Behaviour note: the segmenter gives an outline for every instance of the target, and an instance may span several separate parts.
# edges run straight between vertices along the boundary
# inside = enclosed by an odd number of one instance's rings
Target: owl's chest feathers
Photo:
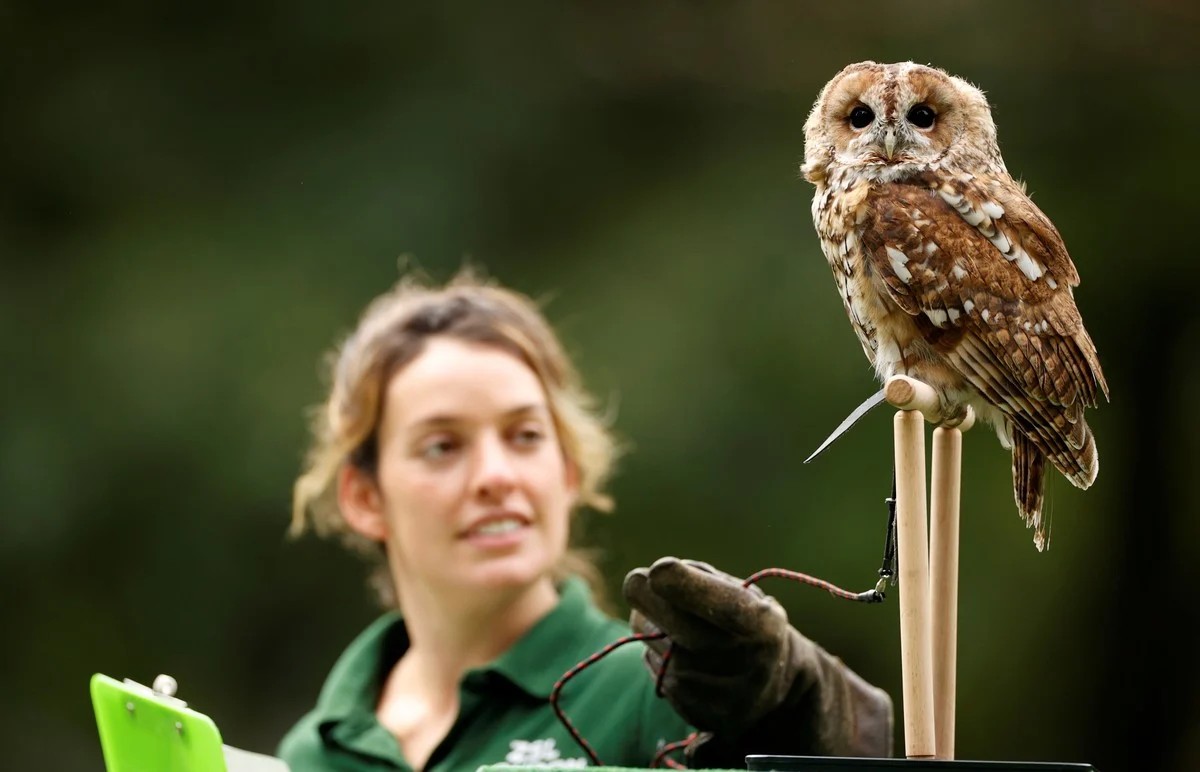
[[[873,269],[872,261],[864,252],[863,234],[868,218],[873,182],[848,175],[832,175],[825,185],[818,187],[813,202],[813,215],[824,253],[830,266],[847,313],[867,356],[880,379],[902,372],[941,381],[937,374],[920,370],[940,369],[941,358],[926,341],[913,317],[900,308],[891,297],[883,280]]]

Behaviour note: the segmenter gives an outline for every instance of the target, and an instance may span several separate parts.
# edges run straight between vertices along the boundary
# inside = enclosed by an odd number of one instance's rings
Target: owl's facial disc
[[[848,122],[851,131],[859,135],[851,140],[850,146],[854,147],[859,160],[871,165],[893,166],[914,163],[927,156],[931,146],[929,134],[937,126],[937,114],[933,107],[923,102],[918,102],[902,110],[889,110],[883,114],[878,114],[867,105],[861,107],[862,113],[851,112]],[[864,113],[870,113],[872,119],[866,122]]]

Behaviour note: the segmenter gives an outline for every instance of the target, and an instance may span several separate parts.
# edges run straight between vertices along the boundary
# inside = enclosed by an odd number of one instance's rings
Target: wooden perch
[[[886,401],[899,409],[894,419],[894,440],[897,499],[896,510],[905,742],[907,758],[954,758],[959,511],[961,464],[961,434],[974,424],[974,414],[970,407],[958,426],[939,426],[934,430],[933,461],[931,537],[927,533],[924,421],[941,424],[942,405],[937,393],[930,385],[903,375],[890,377],[884,388]]]

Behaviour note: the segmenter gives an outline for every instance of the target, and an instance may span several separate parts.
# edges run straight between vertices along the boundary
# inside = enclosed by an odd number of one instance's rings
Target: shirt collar
[[[571,577],[561,585],[559,602],[552,611],[540,620],[508,650],[493,662],[481,669],[499,673],[532,696],[544,699],[549,697],[557,681],[571,668],[595,652],[597,641],[614,637],[613,630],[618,624],[600,611],[593,603],[586,583],[578,577]]]
[[[407,632],[400,613],[392,611],[383,615],[369,626],[348,646],[333,667],[318,699],[318,708],[327,720],[342,720],[366,709],[372,716],[384,682],[391,669],[409,645]]]
[[[555,684],[566,671],[595,652],[598,643],[619,634],[619,623],[609,618],[595,606],[586,583],[578,577],[570,577],[561,585],[559,603],[499,658],[470,672],[497,672],[529,695],[542,699],[548,698]],[[410,643],[400,612],[390,612],[383,615],[362,632],[347,648],[334,666],[323,688],[317,705],[325,722],[372,720],[384,680]]]

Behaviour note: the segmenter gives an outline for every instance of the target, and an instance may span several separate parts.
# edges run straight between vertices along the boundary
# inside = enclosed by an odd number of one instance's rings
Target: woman
[[[600,586],[594,565],[568,545],[571,517],[580,507],[609,508],[604,489],[615,448],[553,331],[530,299],[466,274],[438,289],[407,279],[372,303],[333,361],[330,394],[316,420],[307,469],[296,483],[293,530],[338,534],[380,560],[380,588],[393,608],[351,643],[329,675],[316,707],[284,739],[279,752],[295,772],[368,769],[463,770],[489,764],[584,766],[588,760],[547,703],[555,682],[570,668],[629,630],[600,612],[591,592]],[[664,744],[687,737],[693,726],[708,730],[688,747],[689,764],[743,766],[744,752],[888,754],[891,740],[891,702],[789,626],[777,603],[706,566],[667,559],[629,574],[625,588],[640,629],[665,632],[676,642],[662,685],[668,701],[659,700],[636,650],[621,648],[571,684],[562,706],[605,764],[648,767]],[[661,664],[663,640],[644,652],[651,667]]]

